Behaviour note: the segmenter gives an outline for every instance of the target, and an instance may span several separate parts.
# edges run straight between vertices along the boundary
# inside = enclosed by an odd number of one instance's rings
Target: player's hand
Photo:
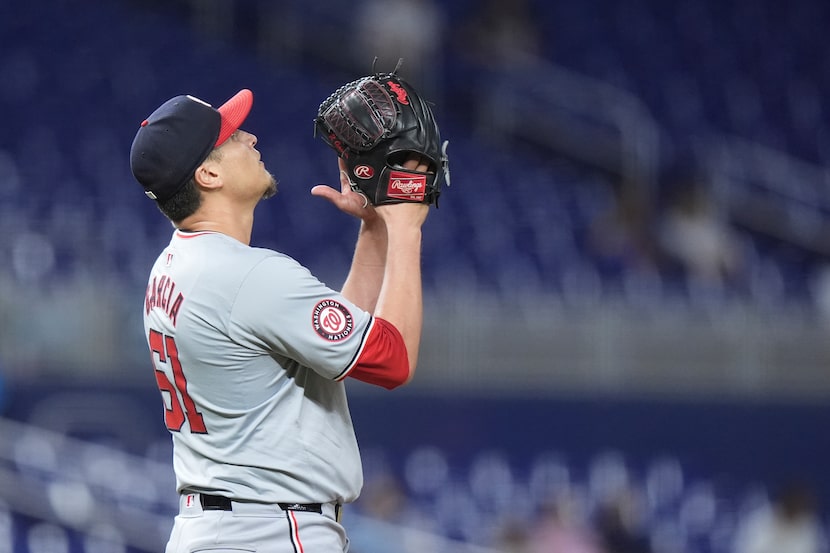
[[[340,187],[339,191],[328,185],[321,184],[313,187],[311,191],[312,195],[325,198],[331,202],[339,209],[345,213],[367,221],[377,218],[376,208],[369,203],[367,198],[362,194],[352,190],[346,164],[342,159],[338,158],[338,166],[340,177]],[[426,172],[429,167],[429,161],[417,154],[413,154],[402,164],[406,169]]]
[[[359,193],[352,190],[345,163],[342,159],[338,158],[338,163],[340,178],[340,191],[330,186],[322,184],[314,186],[311,191],[312,195],[327,199],[343,212],[361,219],[368,220],[375,218],[376,214],[373,207],[368,201],[366,197]]]
[[[421,172],[427,172],[429,168],[429,161],[427,158],[423,157],[416,153],[413,153],[408,156],[403,165],[407,170],[413,170]]]

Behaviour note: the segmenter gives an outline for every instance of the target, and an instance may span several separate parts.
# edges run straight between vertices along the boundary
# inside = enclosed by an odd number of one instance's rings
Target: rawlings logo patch
[[[427,176],[397,171],[390,171],[390,174],[387,191],[387,197],[410,201],[423,201],[425,196]]]
[[[312,317],[312,324],[316,333],[323,338],[329,341],[340,341],[350,336],[354,329],[352,316],[348,309],[339,302],[332,299],[326,299],[317,303],[313,310]]]
[[[365,165],[360,165],[354,168],[353,172],[355,176],[361,179],[371,179],[374,175],[374,170],[371,166]]]
[[[387,84],[395,95],[399,103],[405,105],[409,105],[408,96],[406,90],[402,86],[395,82],[390,80],[391,81],[387,81]]]

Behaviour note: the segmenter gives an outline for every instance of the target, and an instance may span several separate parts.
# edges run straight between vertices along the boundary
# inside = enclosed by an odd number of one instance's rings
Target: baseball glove
[[[446,150],[447,142],[441,142],[439,129],[429,104],[419,96],[412,86],[398,76],[397,68],[391,73],[378,73],[358,79],[339,88],[320,105],[315,122],[315,131],[344,161],[347,166],[352,189],[364,195],[370,204],[379,205],[407,202],[437,204],[443,179],[449,186],[449,170]],[[403,165],[405,159],[414,153],[429,159],[429,169],[425,172],[407,169]]]

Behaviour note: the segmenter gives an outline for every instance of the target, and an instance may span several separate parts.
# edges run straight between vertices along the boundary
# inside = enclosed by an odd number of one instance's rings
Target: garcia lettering
[[[175,283],[169,276],[164,275],[160,277],[154,276],[148,285],[145,296],[145,314],[149,314],[152,309],[157,308],[162,310],[171,321],[175,328],[177,316],[184,300],[183,293],[177,292]]]

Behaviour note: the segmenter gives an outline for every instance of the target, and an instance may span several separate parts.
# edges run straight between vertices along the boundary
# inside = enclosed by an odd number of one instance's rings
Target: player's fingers
[[[329,200],[330,201],[335,202],[341,193],[328,185],[321,184],[314,186],[311,190],[311,194],[315,196],[321,197]]]
[[[339,174],[340,178],[341,192],[345,193],[352,189],[352,182],[346,170],[341,170]]]
[[[403,167],[409,170],[417,170],[418,166],[422,164],[422,156],[416,153],[412,153],[407,156],[408,157],[404,160]]]
[[[373,216],[373,211],[368,199],[365,195],[355,192],[348,188],[342,192],[335,189],[328,185],[320,184],[311,188],[311,194],[315,196],[323,198],[329,201],[339,209],[345,213],[364,219],[368,218]]]
[[[345,163],[342,159],[338,158],[339,176],[340,180],[341,190],[344,193],[351,189],[351,181],[348,173],[348,169]]]
[[[430,169],[430,164],[429,159],[416,153],[413,153],[408,156],[403,165],[406,169],[413,170],[420,172],[426,172]]]

